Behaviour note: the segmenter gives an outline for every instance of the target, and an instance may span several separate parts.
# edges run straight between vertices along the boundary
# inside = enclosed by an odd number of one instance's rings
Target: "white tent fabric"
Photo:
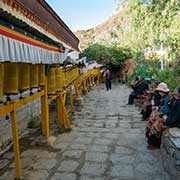
[[[0,36],[0,62],[8,61],[15,62],[22,62],[36,64],[40,63],[47,64],[59,63],[63,63],[67,56],[68,51],[67,53],[66,49],[64,53],[62,53],[53,51],[45,49],[18,41],[8,37],[1,35]]]

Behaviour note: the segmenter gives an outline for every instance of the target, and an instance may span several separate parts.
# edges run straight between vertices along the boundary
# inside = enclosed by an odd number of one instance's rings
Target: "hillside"
[[[118,41],[116,40],[120,41],[121,33],[123,28],[123,24],[124,24],[121,18],[122,10],[121,8],[120,8],[116,10],[110,18],[103,23],[99,25],[94,28],[86,30],[83,30],[75,32],[75,33],[80,40],[81,43],[80,46],[82,50],[88,46],[89,44],[99,42],[107,44],[112,43]]]

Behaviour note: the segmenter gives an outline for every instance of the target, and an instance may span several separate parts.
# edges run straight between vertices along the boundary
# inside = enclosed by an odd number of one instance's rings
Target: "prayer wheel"
[[[65,70],[64,73],[64,86],[67,86],[68,84],[68,77],[67,70]]]
[[[32,63],[30,66],[30,88],[32,89],[33,88],[37,88],[39,84],[39,76],[38,69],[38,65],[34,65]]]
[[[56,70],[56,87],[57,91],[60,91],[62,89],[63,85],[63,75],[62,68],[61,67],[57,67]]]
[[[18,63],[19,68],[18,69],[19,73],[18,71],[18,78],[19,82],[18,84],[18,88],[20,91],[21,92],[29,89],[30,87],[30,64],[26,63]]]
[[[51,67],[48,72],[47,82],[48,80],[47,84],[48,94],[52,95],[55,94],[56,94],[56,68],[55,67]]]
[[[3,92],[4,78],[4,64],[2,63],[0,63],[0,103],[2,103],[3,99],[2,101],[3,97]]]
[[[18,67],[17,63],[10,62],[6,62],[5,64],[4,62],[4,94],[9,94],[7,95],[13,94],[17,94],[19,93],[18,88]]]
[[[45,65],[44,64],[40,64],[38,65],[39,69],[39,86],[44,86],[45,84]]]
[[[66,86],[65,79],[65,71],[62,70],[62,87],[65,87]]]

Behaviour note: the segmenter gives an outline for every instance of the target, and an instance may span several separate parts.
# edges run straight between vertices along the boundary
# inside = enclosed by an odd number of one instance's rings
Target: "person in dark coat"
[[[165,122],[164,121],[164,125],[170,128],[172,127],[176,127],[180,128],[180,88],[179,86],[176,90],[176,92],[172,93],[173,97],[173,102],[172,100],[170,112]]]
[[[136,99],[139,95],[143,95],[146,89],[147,91],[149,87],[147,81],[145,81],[143,77],[140,77],[139,81],[135,84],[133,88],[133,92],[130,93],[128,100],[128,104],[133,104],[135,97]]]
[[[104,74],[106,86],[107,91],[110,90],[111,90],[111,74],[109,70],[110,69],[107,69]]]

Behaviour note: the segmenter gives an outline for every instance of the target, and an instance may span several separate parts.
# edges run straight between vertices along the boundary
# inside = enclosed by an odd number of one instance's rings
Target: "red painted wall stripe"
[[[48,50],[57,52],[62,53],[64,53],[64,51],[60,49],[46,46],[45,44],[43,45],[44,44],[40,44],[36,42],[31,41],[22,37],[16,35],[6,31],[2,29],[0,29],[0,34],[13,39],[23,42],[27,44],[28,44],[38,47]]]

